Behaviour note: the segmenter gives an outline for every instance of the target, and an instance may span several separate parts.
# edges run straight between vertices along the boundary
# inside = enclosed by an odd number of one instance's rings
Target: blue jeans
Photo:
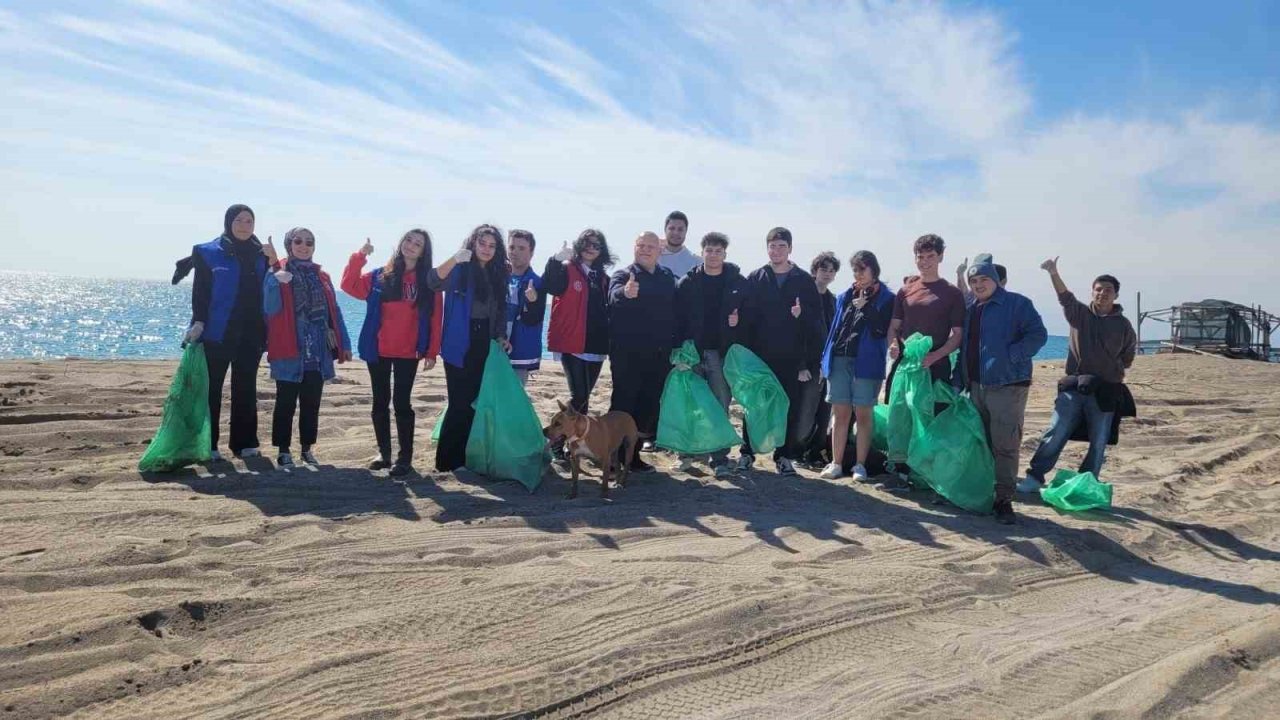
[[[1080,467],[1080,472],[1091,472],[1097,478],[1101,478],[1100,473],[1105,457],[1106,444],[1110,436],[1114,412],[1102,412],[1094,395],[1084,395],[1073,390],[1058,393],[1050,426],[1045,430],[1026,474],[1045,483],[1047,474],[1053,470],[1061,453],[1077,424],[1083,419],[1086,424],[1089,438],[1089,449]]]

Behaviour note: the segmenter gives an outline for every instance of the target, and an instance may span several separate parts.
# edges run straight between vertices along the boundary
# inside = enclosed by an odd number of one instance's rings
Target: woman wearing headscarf
[[[434,368],[440,345],[441,300],[426,287],[432,260],[432,241],[424,229],[413,229],[403,234],[392,256],[385,265],[370,272],[362,272],[368,256],[375,250],[369,240],[350,257],[342,278],[342,291],[366,302],[366,313],[358,344],[359,355],[368,365],[373,395],[371,414],[379,454],[368,466],[374,470],[390,468],[391,476],[404,476],[412,471],[415,414],[412,408],[411,392],[420,358],[426,370]],[[389,403],[393,404],[400,452],[392,464]]]
[[[501,230],[486,223],[475,228],[457,253],[428,276],[428,288],[444,291],[445,316],[441,354],[445,363],[448,403],[437,447],[436,467],[439,472],[451,472],[465,464],[467,444],[475,414],[473,404],[478,396],[491,341],[497,339],[507,352],[511,349],[506,336],[506,308],[509,268]]]
[[[255,215],[247,205],[237,204],[228,208],[224,216],[224,232],[213,240],[193,247],[191,258],[195,275],[192,290],[192,321],[185,338],[187,342],[203,342],[209,376],[209,405],[211,425],[212,461],[223,459],[218,449],[222,391],[228,368],[231,372],[230,451],[241,458],[258,457],[256,381],[265,341],[262,288],[268,265],[277,262],[276,253],[269,240],[265,247],[254,235]]]
[[[317,461],[312,449],[317,440],[319,411],[324,383],[335,378],[335,364],[351,359],[351,344],[330,276],[314,261],[315,236],[308,228],[295,227],[285,234],[286,257],[265,279],[263,291],[265,313],[267,317],[267,353],[271,376],[276,382],[277,391],[272,426],[272,444],[278,448],[278,466],[294,466],[291,450],[294,410],[300,408],[299,427],[302,462],[315,465]]]

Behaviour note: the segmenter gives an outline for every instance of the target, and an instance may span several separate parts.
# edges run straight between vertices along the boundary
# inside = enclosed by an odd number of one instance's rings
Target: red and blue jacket
[[[292,283],[281,285],[273,273],[268,273],[264,281],[263,295],[267,329],[267,357],[270,367],[270,375],[273,379],[289,382],[301,382],[303,370],[298,341],[298,330],[294,307]],[[332,379],[335,374],[334,361],[341,363],[352,358],[351,343],[330,277],[317,264],[316,268],[328,308],[328,325],[337,337],[339,347],[330,354],[323,357],[320,372],[324,380]]]
[[[383,348],[408,344],[401,341],[412,333],[414,353],[417,358],[436,358],[440,351],[443,301],[440,293],[436,293],[430,313],[419,312],[413,300],[396,301],[415,308],[411,314],[416,324],[383,327],[382,268],[377,268],[368,273],[360,272],[368,259],[362,252],[356,252],[350,257],[342,279],[342,290],[353,297],[366,301],[366,313],[358,341],[358,355],[368,363],[378,362],[382,355]],[[421,287],[416,292],[428,292],[427,287]]]

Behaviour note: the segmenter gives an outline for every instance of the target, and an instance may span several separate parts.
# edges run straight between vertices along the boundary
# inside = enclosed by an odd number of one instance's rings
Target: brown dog
[[[626,412],[616,411],[600,416],[582,415],[558,400],[560,411],[553,418],[543,433],[553,441],[563,438],[571,460],[572,486],[569,498],[577,497],[581,458],[585,457],[596,460],[602,470],[602,497],[607,497],[615,463],[619,472],[617,483],[620,487],[625,484],[631,463],[638,446],[638,430],[633,418]]]

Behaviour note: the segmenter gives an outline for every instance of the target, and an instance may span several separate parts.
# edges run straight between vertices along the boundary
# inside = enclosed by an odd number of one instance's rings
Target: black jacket
[[[737,265],[725,262],[721,276],[724,280],[721,302],[720,338],[716,347],[707,347],[704,331],[707,309],[702,285],[709,280],[702,264],[697,265],[678,283],[677,294],[678,320],[679,324],[678,337],[679,344],[692,339],[700,352],[708,350],[717,350],[723,357],[737,335],[736,330],[728,326],[728,317],[736,309],[741,307],[745,281]]]
[[[638,265],[631,264],[613,274],[609,288],[611,352],[634,350],[641,351],[669,351],[675,344],[678,329],[675,315],[676,283],[674,274],[667,268],[656,266],[653,272],[646,271]],[[624,289],[633,272],[640,287],[637,297],[633,299],[625,297]]]
[[[814,280],[810,274],[793,265],[780,289],[777,284],[771,267],[767,265],[749,274],[744,283],[744,298],[739,320],[738,339],[761,358],[768,360],[797,362],[816,376],[819,372],[825,338],[824,313]],[[802,311],[799,318],[792,316],[792,307],[798,298]]]

